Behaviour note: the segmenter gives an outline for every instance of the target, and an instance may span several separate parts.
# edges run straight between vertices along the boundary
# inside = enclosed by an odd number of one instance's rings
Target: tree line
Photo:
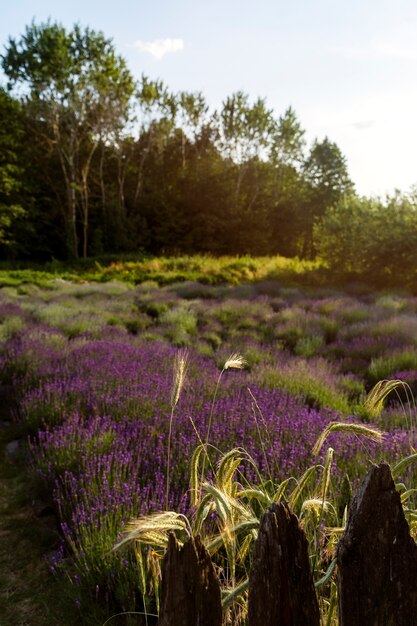
[[[384,201],[357,197],[344,156],[337,145],[327,137],[307,145],[304,129],[291,106],[278,117],[262,98],[252,101],[241,91],[226,98],[218,110],[211,111],[202,92],[171,92],[163,82],[143,76],[136,82],[124,61],[104,34],[76,25],[70,31],[56,23],[31,23],[20,38],[9,38],[1,59],[5,83],[0,89],[0,253],[2,257],[39,260],[80,258],[108,253],[132,253],[142,250],[152,253],[275,254],[313,258],[318,253],[349,271],[356,262],[351,246],[374,234],[377,223],[380,237],[386,236],[387,219],[396,222],[392,228],[401,240],[403,226],[413,230],[416,224],[414,198],[399,194]],[[379,240],[376,257],[384,247]]]

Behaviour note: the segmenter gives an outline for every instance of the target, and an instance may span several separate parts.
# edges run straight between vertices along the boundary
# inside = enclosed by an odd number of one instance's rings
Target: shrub
[[[417,369],[417,351],[405,350],[391,355],[373,359],[368,370],[368,378],[372,384],[389,377],[397,371],[412,370]]]

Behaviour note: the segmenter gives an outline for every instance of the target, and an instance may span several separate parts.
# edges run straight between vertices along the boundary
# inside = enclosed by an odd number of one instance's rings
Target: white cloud
[[[133,46],[141,51],[149,53],[155,58],[159,60],[165,55],[169,53],[175,52],[184,49],[185,45],[184,40],[180,38],[166,38],[164,39],[159,39],[149,42],[139,40],[134,43]]]
[[[375,121],[373,120],[361,120],[359,121],[351,123],[353,127],[357,130],[364,131],[362,130],[367,130],[371,128],[375,125]]]

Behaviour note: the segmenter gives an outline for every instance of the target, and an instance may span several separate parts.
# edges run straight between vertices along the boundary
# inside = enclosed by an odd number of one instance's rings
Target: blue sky
[[[347,158],[350,172],[359,193],[383,195],[397,188],[406,191],[417,182],[417,4],[414,0],[175,0],[122,0],[106,3],[101,0],[54,0],[3,0],[0,10],[0,44],[2,50],[9,36],[19,36],[34,17],[37,23],[49,18],[70,27],[76,22],[102,31],[114,41],[117,51],[125,57],[133,74],[138,77],[143,73],[152,78],[161,78],[174,91],[181,90],[202,91],[214,108],[235,90],[243,90],[252,97],[263,96],[279,116],[291,104],[306,131],[308,141],[327,136],[337,143]]]

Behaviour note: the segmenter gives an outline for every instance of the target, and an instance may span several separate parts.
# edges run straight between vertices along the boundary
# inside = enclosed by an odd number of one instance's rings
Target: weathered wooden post
[[[272,504],[262,518],[259,535],[254,548],[254,558],[250,573],[248,607],[249,626],[319,626],[320,621],[319,612],[308,555],[307,542],[304,532],[300,529],[297,518],[290,510],[286,503]]]
[[[384,463],[373,467],[365,479],[360,490],[353,500],[349,513],[347,526],[337,548],[338,575],[339,626],[417,626],[417,547],[409,532],[409,528],[403,512],[399,493],[396,491],[389,466]]]
[[[179,546],[172,533],[169,539],[168,550],[164,558],[162,566],[161,599],[158,626],[221,626],[222,618],[221,595],[219,582],[209,555],[199,537],[191,538],[183,547]]]

